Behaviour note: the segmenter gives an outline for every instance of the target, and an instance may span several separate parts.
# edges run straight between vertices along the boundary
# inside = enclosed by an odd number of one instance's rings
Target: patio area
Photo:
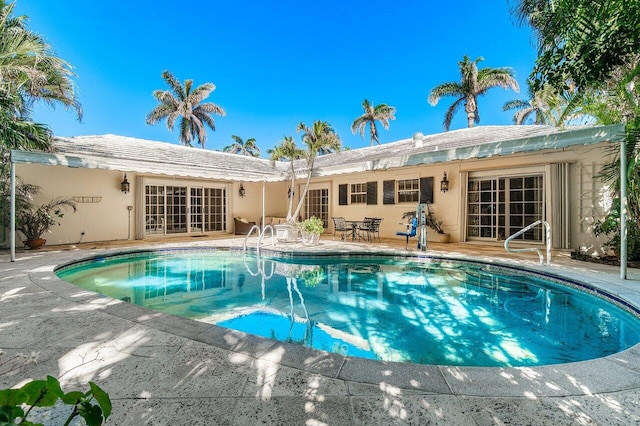
[[[118,242],[51,247],[38,251],[18,251],[16,263],[10,262],[8,251],[0,257],[0,349],[4,350],[3,362],[18,353],[38,352],[38,362],[8,372],[0,366],[0,388],[7,388],[50,375],[60,378],[64,390],[88,390],[88,381],[94,381],[110,395],[114,410],[107,423],[117,425],[305,424],[309,425],[436,424],[475,425],[499,424],[624,425],[640,423],[640,345],[615,355],[586,362],[525,368],[453,367],[379,362],[306,349],[144,309],[129,303],[100,296],[59,280],[53,273],[54,266],[87,256],[133,248],[194,247],[241,247],[245,237],[193,238],[168,241]],[[573,261],[567,253],[554,253],[552,266],[540,266],[534,253],[507,253],[499,246],[429,243],[429,254],[521,264],[536,270],[547,270],[601,287],[640,307],[640,270],[630,268],[627,281],[620,280],[618,267]],[[405,252],[405,239],[400,237],[372,243],[333,240],[333,235],[323,235],[320,246],[310,248],[297,244],[279,244],[269,250],[336,252]],[[52,410],[44,424],[57,424],[69,414],[66,407],[64,412]],[[256,244],[256,238],[249,238],[249,246]],[[408,245],[415,250],[415,237]]]

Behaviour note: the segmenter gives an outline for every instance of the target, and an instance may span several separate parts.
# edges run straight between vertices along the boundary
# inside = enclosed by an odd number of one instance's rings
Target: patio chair
[[[367,233],[367,238],[369,241],[377,235],[378,236],[378,240],[380,243],[380,225],[382,220],[381,218],[365,217],[362,225],[359,229]]]
[[[406,242],[405,249],[408,250],[408,242],[410,237],[415,237],[417,233],[417,218],[413,217],[411,221],[407,226],[406,231],[402,232],[396,232],[397,237],[398,236],[405,236],[406,238]]]
[[[334,225],[334,241],[337,234],[340,233],[341,240],[345,240],[348,234],[351,232],[352,228],[346,224],[344,217],[332,217]]]

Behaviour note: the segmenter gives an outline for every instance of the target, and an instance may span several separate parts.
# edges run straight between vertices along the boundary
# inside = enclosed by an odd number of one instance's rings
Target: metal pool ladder
[[[272,242],[271,246],[275,246],[275,232],[274,228],[270,225],[266,225],[261,231],[258,225],[253,225],[247,234],[244,240],[243,249],[245,253],[247,249],[247,242],[248,238],[252,235],[255,229],[258,233],[258,240],[256,246],[257,253],[259,254],[263,237],[264,237],[267,230],[270,230],[271,234]]]
[[[544,264],[544,260],[543,255],[540,249],[532,247],[513,249],[509,247],[510,241],[527,231],[538,225],[543,224],[545,228],[546,252],[546,264],[550,266],[551,258],[551,229],[549,223],[545,221],[538,220],[524,228],[512,235],[507,238],[504,243],[505,250],[508,252],[523,252],[534,251],[538,253],[540,264]]]

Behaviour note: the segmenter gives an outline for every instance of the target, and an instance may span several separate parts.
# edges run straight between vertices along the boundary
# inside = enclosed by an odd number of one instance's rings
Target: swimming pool
[[[513,268],[449,259],[377,256],[257,257],[251,254],[218,249],[203,251],[184,250],[128,253],[118,256],[92,259],[57,268],[56,273],[62,279],[86,289],[153,309],[261,336],[355,357],[428,364],[468,366],[535,366],[594,359],[621,351],[640,342],[640,322],[636,316],[598,297],[579,290],[580,283],[570,283]]]

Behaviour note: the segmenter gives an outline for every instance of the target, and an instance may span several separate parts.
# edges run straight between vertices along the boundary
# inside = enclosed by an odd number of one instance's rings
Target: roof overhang
[[[421,152],[386,158],[356,162],[347,165],[329,166],[318,168],[314,171],[314,176],[327,176],[339,174],[373,171],[409,166],[414,166],[472,159],[478,159],[522,153],[549,150],[557,150],[572,146],[597,144],[603,142],[619,142],[625,138],[625,126],[620,124],[606,126],[588,127],[573,130],[561,131],[547,135],[542,135],[504,141],[490,142],[477,145],[444,149],[440,146],[434,145]]]
[[[189,166],[155,162],[143,162],[136,160],[130,160],[118,158],[111,158],[84,156],[16,150],[11,150],[11,162],[15,164],[36,164],[52,166],[64,166],[72,168],[82,168],[107,170],[132,173],[173,176],[188,178],[205,179],[228,181],[278,182],[287,179],[284,175],[275,171],[272,175],[266,175],[261,172],[240,171],[232,172],[228,170],[194,165]]]

